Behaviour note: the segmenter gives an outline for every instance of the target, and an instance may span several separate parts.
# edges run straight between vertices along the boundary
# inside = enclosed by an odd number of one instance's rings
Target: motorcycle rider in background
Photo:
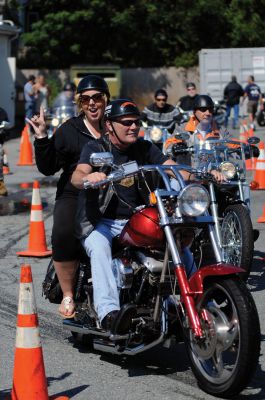
[[[196,128],[201,121],[209,122],[211,126],[211,132],[207,132],[207,135],[202,140],[206,140],[210,138],[219,139],[219,132],[216,124],[213,118],[214,107],[214,103],[210,96],[206,95],[198,95],[194,101],[193,110],[193,114],[190,118],[184,129],[192,134],[196,131]],[[194,136],[191,136],[191,140],[194,141]]]
[[[4,160],[4,150],[3,146],[5,137],[5,132],[3,128],[0,128],[0,196],[7,196],[8,193],[4,182],[3,168]],[[2,108],[0,106],[0,124],[5,121],[7,122],[9,121],[8,118],[6,111]]]
[[[54,100],[53,104],[53,108],[65,106],[68,107],[73,107],[75,92],[76,88],[74,83],[70,82],[69,82],[64,85],[63,90],[62,92],[58,94]]]
[[[213,118],[214,107],[214,103],[210,96],[206,95],[199,95],[196,100],[194,104],[194,109],[193,114],[188,122],[185,127],[185,130],[191,133],[191,137],[189,145],[193,145],[196,139],[195,134],[200,141],[204,141],[214,139],[220,139],[220,133]],[[209,131],[205,132],[196,132],[196,128],[199,124],[204,122],[210,127]],[[245,187],[244,194],[246,203],[250,209],[250,191],[249,187]],[[255,228],[253,231],[254,239],[255,242],[259,236],[259,231]]]
[[[186,85],[187,95],[184,96],[179,99],[177,105],[179,107],[184,111],[190,111],[194,109],[194,103],[197,98],[200,95],[198,95],[195,83],[192,82],[188,82]]]
[[[141,120],[147,123],[148,126],[154,126],[156,125],[167,129],[171,133],[173,133],[175,126],[176,122],[180,120],[181,116],[179,110],[172,105],[167,103],[168,96],[167,92],[163,89],[158,89],[155,93],[154,98],[155,102],[150,105],[145,107],[141,115]]]
[[[128,219],[132,215],[135,208],[143,204],[144,200],[141,196],[145,189],[139,187],[139,181],[132,176],[123,180],[117,184],[101,190],[90,189],[81,191],[79,197],[79,205],[77,218],[79,223],[79,234],[87,254],[90,258],[92,272],[94,305],[103,329],[112,330],[116,321],[120,320],[119,312],[120,307],[119,300],[119,295],[112,266],[111,247],[113,238],[120,234]],[[169,165],[176,164],[173,160],[169,160],[153,143],[138,138],[140,123],[140,113],[135,103],[128,99],[116,99],[106,107],[105,116],[107,133],[106,146],[112,152],[114,159],[114,164],[119,165],[131,161],[137,161],[138,165],[158,164]],[[81,190],[85,181],[94,184],[107,178],[104,172],[97,172],[90,164],[90,155],[98,150],[92,143],[84,147],[78,165],[72,176],[72,184]],[[187,274],[192,275],[194,266],[192,255],[189,250],[183,253],[185,257],[190,257],[187,261],[189,270]],[[190,179],[190,174],[186,171],[181,171],[185,179]],[[221,174],[217,173],[217,179],[221,179]]]

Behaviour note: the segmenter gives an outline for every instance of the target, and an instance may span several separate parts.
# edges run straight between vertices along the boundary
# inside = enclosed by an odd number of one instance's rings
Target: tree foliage
[[[188,66],[196,64],[198,51],[202,48],[247,47],[263,46],[264,30],[265,0],[154,0],[150,1],[142,0],[135,0],[131,2],[126,2],[119,0],[31,0],[28,6],[29,10],[39,11],[40,20],[32,25],[31,31],[22,35],[23,43],[27,50],[24,58],[20,62],[25,66],[35,67],[66,68],[73,64],[85,63],[94,64],[116,63],[124,67]]]

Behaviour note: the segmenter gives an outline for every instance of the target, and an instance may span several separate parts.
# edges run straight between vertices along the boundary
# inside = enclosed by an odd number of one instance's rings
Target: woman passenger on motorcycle
[[[47,135],[43,109],[29,121],[35,132],[35,154],[37,166],[40,172],[47,176],[52,175],[62,169],[62,173],[58,182],[54,212],[54,221],[52,233],[52,247],[54,264],[63,294],[63,299],[58,312],[65,318],[73,317],[75,308],[73,294],[79,249],[79,242],[74,235],[75,217],[77,205],[78,190],[71,183],[71,176],[80,157],[81,150],[86,143],[98,143],[104,130],[102,120],[105,108],[109,101],[110,96],[108,86],[104,79],[96,75],[87,75],[78,83],[75,99],[79,115],[68,120],[59,127],[53,137],[49,139]]]

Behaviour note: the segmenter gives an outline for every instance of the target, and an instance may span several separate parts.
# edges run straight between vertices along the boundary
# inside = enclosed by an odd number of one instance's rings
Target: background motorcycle
[[[161,151],[163,151],[165,143],[166,143],[167,139],[171,137],[171,135],[168,130],[168,129],[162,126],[152,125],[154,126],[149,126],[144,123],[143,122],[144,132],[143,138],[153,143],[159,147]]]
[[[5,151],[3,147],[3,145],[7,137],[8,133],[7,129],[10,127],[10,122],[8,121],[8,117],[4,109],[0,108],[0,159],[1,169],[4,165],[7,166],[8,166],[6,159],[6,156]]]
[[[226,176],[228,182],[218,183],[211,179],[210,174],[205,182],[208,188],[211,200],[210,207],[211,213],[214,219],[214,225],[218,242],[222,249],[222,253],[223,261],[239,266],[246,271],[244,275],[246,280],[249,275],[253,259],[254,245],[253,228],[250,216],[249,201],[250,193],[248,184],[246,180],[246,171],[245,164],[246,158],[252,157],[254,152],[257,158],[259,151],[255,146],[260,140],[254,137],[249,139],[246,143],[234,140],[226,133],[225,138],[215,140],[211,139],[204,142],[196,141],[192,147],[185,149],[180,149],[175,145],[171,150],[171,154],[175,160],[177,154],[188,152],[193,153],[193,162],[195,166],[207,169],[209,168],[218,170]],[[208,244],[206,239],[207,235],[202,231],[199,238],[204,244],[206,249],[204,253],[209,255],[209,251],[207,251]],[[196,131],[201,132],[201,127],[199,123]],[[194,138],[198,137],[195,132]]]
[[[265,94],[263,93],[262,92],[262,97],[263,109],[259,109],[257,115],[257,122],[259,126],[264,127],[265,125]]]
[[[121,309],[111,333],[102,330],[93,307],[93,284],[91,278],[89,264],[80,263],[75,299],[77,306],[76,319],[64,320],[64,328],[72,332],[74,336],[90,338],[95,349],[116,354],[134,355],[150,349],[159,344],[168,342],[172,337],[185,343],[191,366],[201,388],[211,394],[228,398],[240,392],[247,384],[257,365],[259,354],[259,322],[255,304],[248,290],[237,274],[240,270],[231,265],[221,263],[221,255],[212,225],[212,218],[208,214],[209,194],[201,184],[186,184],[179,173],[180,169],[186,168],[193,173],[197,172],[186,166],[149,166],[139,167],[134,161],[117,167],[112,164],[112,155],[108,153],[99,153],[91,156],[91,165],[98,166],[109,165],[114,169],[107,179],[93,186],[110,185],[132,175],[144,178],[149,172],[156,172],[161,178],[163,188],[150,193],[150,205],[137,208],[119,236],[117,246],[113,246],[113,268],[120,294]],[[181,257],[182,250],[192,239],[195,230],[204,226],[208,228],[217,262],[196,272],[188,279]],[[166,173],[169,168],[175,177],[173,190],[172,182]],[[85,182],[85,187],[92,187]],[[205,174],[201,171],[200,178]]]
[[[50,138],[61,124],[65,122],[70,118],[76,115],[76,107],[73,101],[73,97],[66,96],[64,90],[56,97],[48,113],[46,113],[45,118],[46,123],[48,131],[48,137]]]
[[[225,124],[226,108],[226,104],[225,100],[217,100],[215,101],[214,102],[214,110],[213,117],[217,125],[218,129],[220,129]]]

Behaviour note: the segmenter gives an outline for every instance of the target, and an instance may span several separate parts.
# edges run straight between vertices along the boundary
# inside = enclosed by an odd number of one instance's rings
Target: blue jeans
[[[26,102],[25,105],[25,118],[31,119],[35,113],[35,103],[33,102]]]
[[[120,309],[119,297],[119,293],[112,266],[112,250],[111,252],[112,239],[116,236],[120,234],[127,221],[128,220],[114,220],[102,218],[88,237],[82,241],[82,242],[87,254],[90,258],[93,284],[94,306],[100,322],[109,312]],[[195,272],[196,268],[194,264],[192,254],[188,248],[185,247],[182,259],[185,265],[188,276]]]
[[[230,116],[231,110],[232,108],[233,110],[233,123],[232,127],[235,129],[236,128],[238,124],[239,112],[239,104],[235,104],[234,106],[226,105],[226,111],[225,124],[226,128],[228,125],[228,120]]]

